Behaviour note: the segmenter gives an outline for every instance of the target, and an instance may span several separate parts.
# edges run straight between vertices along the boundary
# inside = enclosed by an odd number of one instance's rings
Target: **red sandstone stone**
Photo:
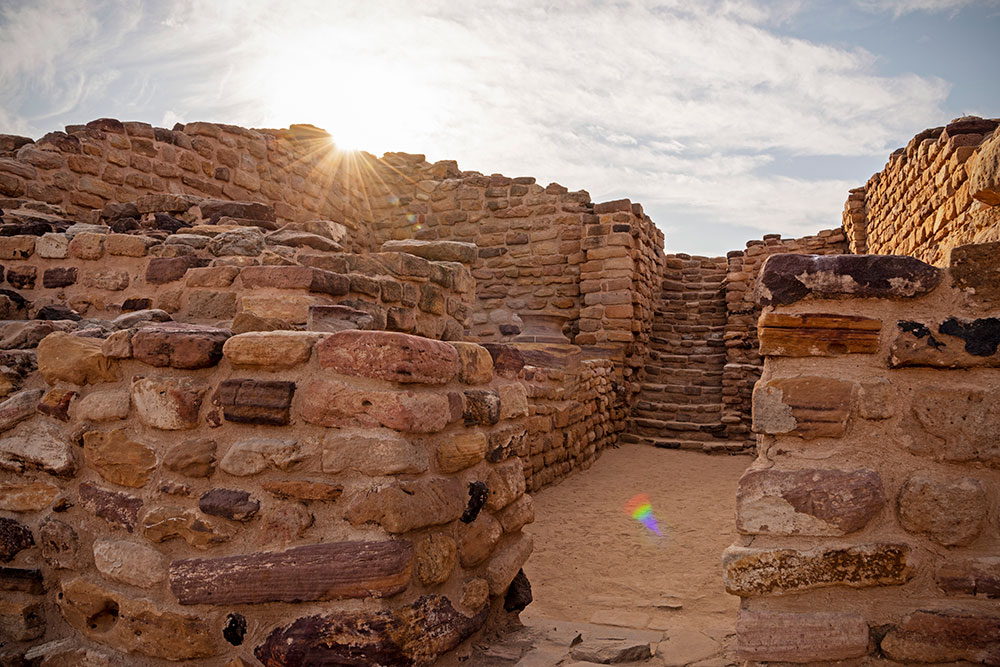
[[[451,420],[451,409],[447,395],[404,391],[383,391],[360,389],[339,381],[325,380],[316,380],[307,385],[303,392],[302,402],[299,408],[304,419],[316,425],[332,427],[363,426],[367,427],[384,426],[400,431],[418,433],[434,433],[443,429]]]
[[[321,367],[340,374],[375,378],[404,383],[445,384],[456,376],[459,368],[458,355],[454,348],[446,343],[395,332],[363,331],[348,330],[335,333],[316,344],[316,355]]]
[[[160,367],[166,366],[182,369],[195,369],[213,366],[222,358],[224,344],[231,335],[230,330],[200,325],[169,322],[141,328],[132,338],[133,358],[150,365]]]

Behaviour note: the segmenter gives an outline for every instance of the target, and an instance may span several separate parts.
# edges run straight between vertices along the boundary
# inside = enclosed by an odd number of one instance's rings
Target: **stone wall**
[[[851,191],[844,210],[843,223],[853,253],[894,254],[910,255],[936,265],[946,265],[948,250],[962,244],[997,240],[1000,227],[1000,196],[997,185],[1000,137],[995,131],[999,121],[963,116],[944,126],[926,130],[915,136],[906,147],[895,151],[882,171],[872,176],[865,186]]]
[[[949,268],[939,269],[909,257],[776,255],[769,258],[761,273],[759,338],[766,365],[753,393],[753,428],[759,435],[758,458],[739,482],[736,520],[741,539],[723,555],[726,590],[742,598],[737,627],[739,656],[755,664],[854,661],[868,657],[895,663],[1000,664],[1000,581],[996,554],[1000,551],[1000,449],[1000,414],[993,399],[998,389],[1000,310],[1000,243],[954,248]]]

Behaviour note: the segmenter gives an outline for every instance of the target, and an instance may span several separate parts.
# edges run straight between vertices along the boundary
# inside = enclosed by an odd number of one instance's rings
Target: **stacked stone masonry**
[[[742,598],[737,629],[739,655],[752,663],[810,663],[881,658],[895,663],[1000,664],[1000,559],[1000,451],[997,447],[1000,418],[995,402],[1000,335],[1000,243],[955,247],[949,268],[936,268],[910,257],[777,255],[769,258],[762,271],[759,292],[764,309],[759,324],[760,348],[766,359],[762,376],[754,389],[753,427],[759,438],[758,458],[739,481],[736,520],[742,538],[725,553],[723,560],[726,590]]]

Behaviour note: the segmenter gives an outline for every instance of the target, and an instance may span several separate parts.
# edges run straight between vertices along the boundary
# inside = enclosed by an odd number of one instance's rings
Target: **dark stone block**
[[[18,591],[40,596],[44,591],[42,570],[38,569],[28,569],[0,567],[0,591]]]
[[[131,312],[143,310],[147,310],[152,308],[152,300],[149,298],[143,298],[136,297],[132,298],[129,298],[124,301],[121,306],[121,312]]]
[[[246,521],[252,518],[259,511],[260,505],[259,501],[252,499],[247,491],[224,489],[211,489],[200,496],[198,505],[200,510],[206,514],[213,515],[236,521]]]
[[[501,404],[499,394],[493,390],[465,390],[465,396],[463,417],[466,425],[470,426],[474,425],[491,426],[499,423]]]
[[[43,287],[48,288],[58,288],[72,285],[77,282],[78,272],[76,268],[71,267],[69,268],[50,268],[45,270],[43,274]]]
[[[153,258],[148,263],[145,279],[147,283],[161,284],[178,280],[182,278],[189,268],[193,268],[206,266],[210,261],[206,258],[199,258],[192,256]]]
[[[231,379],[223,382],[219,390],[219,399],[223,408],[223,414],[226,420],[233,422],[267,425],[285,425],[289,423],[291,402],[295,389],[295,383],[288,381],[267,381],[247,379]]]
[[[70,307],[63,305],[58,304],[41,307],[37,312],[35,316],[35,320],[65,320],[78,321],[82,320],[82,316]]]
[[[469,483],[468,489],[469,497],[468,503],[460,519],[463,523],[470,523],[474,521],[484,507],[489,495],[489,489],[486,483],[481,481],[474,481]]]
[[[79,488],[79,494],[81,505],[90,512],[114,525],[120,526],[132,533],[136,524],[139,511],[143,503],[141,499],[124,493],[103,489],[89,482],[83,482]]]
[[[206,368],[216,365],[222,357],[222,349],[225,342],[232,335],[230,330],[200,325],[169,322],[141,328],[132,338],[133,355],[135,359],[153,366],[186,369]]]
[[[504,599],[504,609],[508,612],[519,612],[524,610],[533,600],[531,586],[529,580],[521,569],[510,584]]]
[[[34,545],[35,543],[31,530],[25,525],[13,519],[0,516],[0,562],[10,562],[20,552]]]

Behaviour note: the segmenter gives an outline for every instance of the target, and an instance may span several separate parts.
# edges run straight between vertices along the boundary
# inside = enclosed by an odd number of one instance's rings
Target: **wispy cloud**
[[[920,12],[927,13],[941,13],[954,14],[964,8],[975,5],[980,5],[1000,7],[1000,0],[854,0],[857,6],[868,11],[877,12],[888,12],[898,17],[907,14]]]
[[[818,206],[827,207],[824,226],[835,224],[846,188],[857,183],[773,176],[766,171],[775,156],[839,156],[884,155],[915,129],[940,118],[950,84],[934,76],[880,74],[877,57],[866,50],[784,36],[779,28],[809,8],[809,3],[738,0],[599,3],[582,0],[545,4],[515,0],[471,4],[440,0],[325,1],[227,0],[111,4],[42,0],[13,4],[0,11],[0,89],[11,91],[0,104],[0,121],[7,130],[42,132],[51,120],[84,121],[88,112],[132,116],[161,124],[202,119],[258,126],[310,122],[326,127],[337,139],[372,151],[405,150],[427,153],[431,159],[457,159],[463,168],[537,177],[588,190],[597,198],[626,195],[643,202],[667,228],[674,209],[696,217],[792,234],[816,230]],[[890,12],[904,0],[857,0]],[[965,0],[915,0],[918,5],[956,7]]]

